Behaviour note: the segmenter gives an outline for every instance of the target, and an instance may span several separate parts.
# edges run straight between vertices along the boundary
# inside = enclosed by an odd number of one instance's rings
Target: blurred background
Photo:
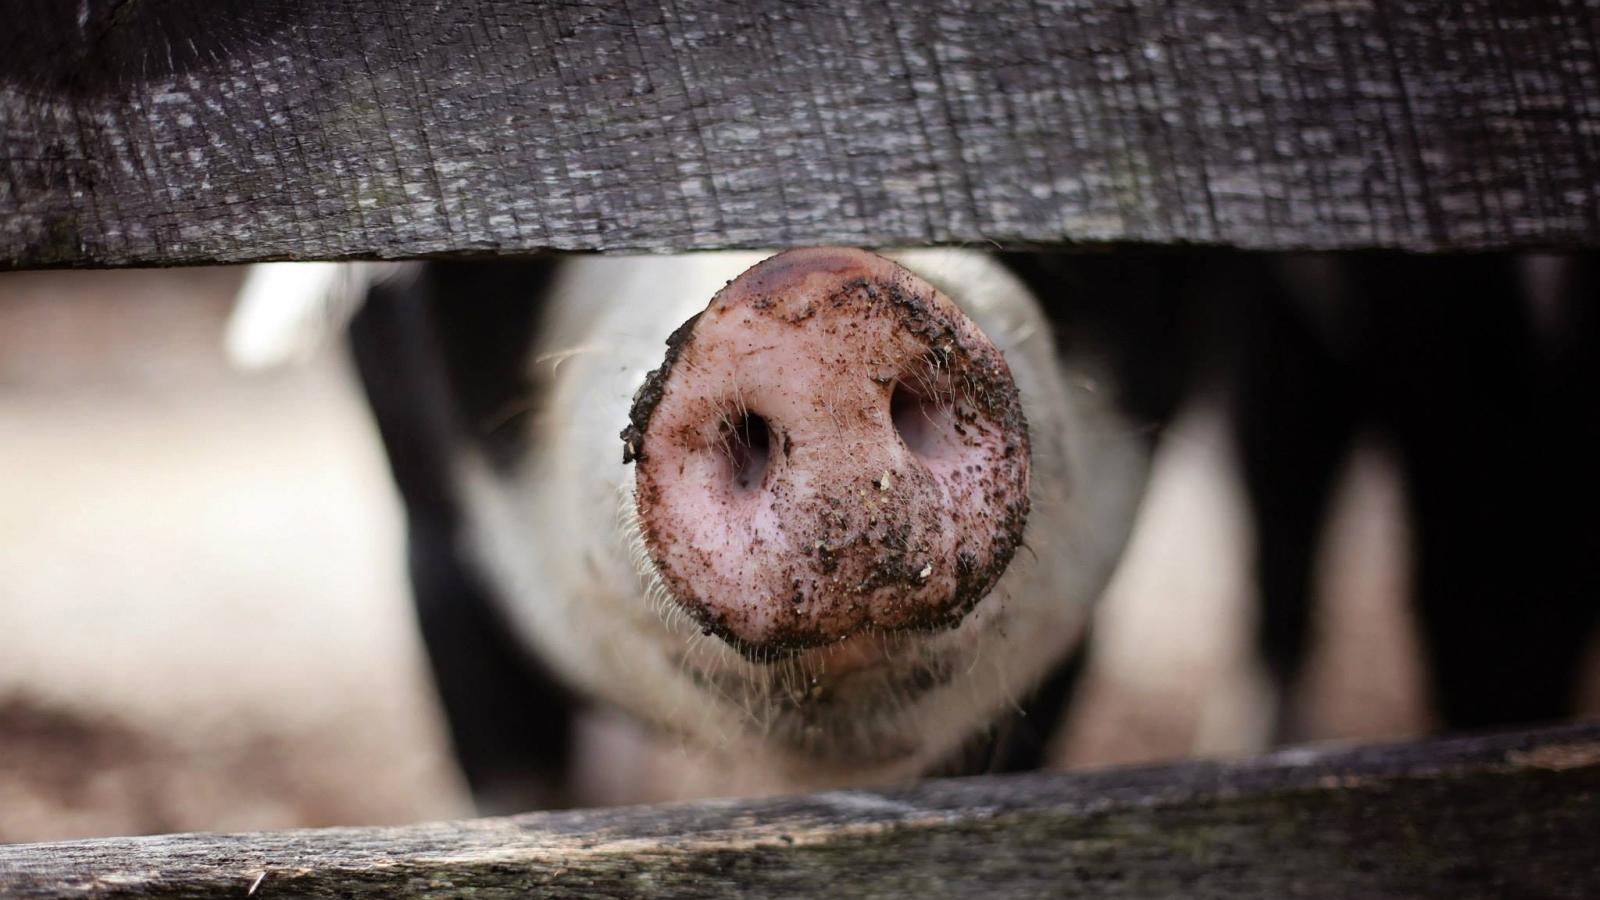
[[[166,831],[393,823],[469,815],[466,791],[453,766],[415,627],[403,567],[400,513],[380,448],[342,346],[332,347],[304,366],[250,375],[231,370],[222,356],[222,331],[242,270],[208,269],[0,274],[0,842]],[[1258,690],[1248,650],[1252,609],[1248,533],[1225,427],[1211,402],[1201,400],[1183,411],[1163,442],[1139,525],[1098,619],[1090,668],[1056,758],[1061,766],[1097,766],[1256,751]],[[1333,523],[1318,559],[1318,641],[1307,685],[1309,737],[1375,740],[1416,736],[1429,730],[1407,597],[1406,525],[1395,472],[1381,444],[1369,440],[1347,466],[1333,502]],[[1600,667],[1591,664],[1582,706],[1600,715]]]

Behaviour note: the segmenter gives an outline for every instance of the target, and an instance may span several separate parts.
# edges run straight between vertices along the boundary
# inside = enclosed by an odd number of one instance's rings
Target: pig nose
[[[624,460],[636,462],[635,499],[644,544],[669,594],[709,633],[717,634],[752,658],[838,641],[863,632],[954,627],[994,585],[1018,547],[1028,510],[1029,441],[1018,393],[1002,354],[971,320],[933,286],[883,257],[853,249],[823,248],[785,252],[755,265],[718,293],[707,308],[669,337],[666,359],[638,391],[624,437]]]

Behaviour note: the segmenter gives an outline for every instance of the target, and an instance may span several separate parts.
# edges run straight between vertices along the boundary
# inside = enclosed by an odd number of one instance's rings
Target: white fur
[[[1133,432],[1081,385],[1084,377],[1059,365],[1047,322],[1023,285],[983,253],[942,249],[889,255],[939,287],[967,312],[1005,353],[1024,399],[1033,445],[1032,509],[1022,549],[995,589],[956,630],[892,641],[963,666],[957,678],[917,696],[862,713],[862,747],[901,742],[906,750],[861,764],[810,756],[773,739],[771,692],[803,687],[815,674],[802,663],[779,664],[777,678],[696,629],[653,585],[632,520],[632,467],[623,465],[620,435],[634,392],[663,356],[666,337],[732,279],[769,254],[733,252],[625,259],[576,256],[558,275],[531,367],[542,394],[538,413],[531,417],[527,465],[505,478],[464,452],[460,475],[467,488],[473,548],[512,601],[511,620],[531,645],[582,688],[697,744],[774,769],[783,783],[796,788],[878,782],[913,775],[952,752],[1036,680],[1081,638],[1087,615],[1121,551],[1148,465]],[[750,689],[710,688],[695,672],[737,686],[748,675]]]
[[[415,268],[415,264],[393,263],[288,262],[255,264],[247,269],[225,332],[224,349],[230,363],[242,370],[262,370],[306,362],[325,346],[335,340],[358,309],[371,283],[396,277]]]

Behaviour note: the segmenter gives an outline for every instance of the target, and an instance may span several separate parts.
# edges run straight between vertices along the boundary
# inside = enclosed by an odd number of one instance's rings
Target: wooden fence
[[[735,0],[0,0],[0,205],[0,267],[151,265],[280,259],[524,253],[550,249],[626,251],[838,243],[868,246],[941,243],[1056,245],[1090,242],[1194,243],[1263,249],[1391,247],[1418,250],[1600,245],[1600,1],[1434,3],[1417,0],[1058,0],[767,2]]]
[[[1241,762],[1189,762],[1166,767],[943,780],[895,790],[845,791],[787,798],[564,812],[403,827],[327,829],[239,835],[190,834],[0,847],[0,897],[128,897],[132,898],[307,897],[749,896],[1272,898],[1311,897],[1589,898],[1600,896],[1600,728],[1600,722],[1533,732],[1361,749],[1301,748]]]
[[[520,254],[549,250],[652,251],[829,243],[1036,246],[1201,244],[1261,250],[1392,248],[1423,251],[1600,247],[1600,1],[1527,2],[1042,0],[749,3],[738,0],[78,0],[0,1],[0,268],[87,267],[370,257]],[[903,789],[669,807],[567,812],[410,827],[151,837],[0,847],[0,897],[704,895],[955,895],[1201,897],[1600,897],[1600,724],[1351,751],[1303,748],[1243,762],[931,782]]]

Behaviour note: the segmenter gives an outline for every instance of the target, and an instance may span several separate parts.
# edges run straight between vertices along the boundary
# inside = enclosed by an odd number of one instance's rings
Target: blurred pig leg
[[[1594,285],[1577,264],[1547,289],[1562,296],[1538,298],[1527,294],[1513,257],[1496,256],[1455,259],[1411,259],[1366,284],[1386,318],[1373,359],[1388,369],[1385,416],[1403,465],[1416,538],[1414,592],[1430,662],[1433,700],[1446,726],[1467,729],[1558,719],[1572,714],[1585,650],[1593,637],[1600,600],[1596,576],[1596,424],[1600,411],[1594,376]],[[1553,305],[1566,320],[1540,338],[1533,317],[1540,304]]]
[[[1245,494],[1255,525],[1254,565],[1259,600],[1255,644],[1267,678],[1267,738],[1274,743],[1293,740],[1304,732],[1296,696],[1312,643],[1314,564],[1326,521],[1330,496],[1358,428],[1350,372],[1338,363],[1301,306],[1281,289],[1244,290],[1236,299],[1238,353],[1232,423]],[[1325,279],[1330,275],[1318,260],[1289,261],[1282,270],[1288,283]]]

